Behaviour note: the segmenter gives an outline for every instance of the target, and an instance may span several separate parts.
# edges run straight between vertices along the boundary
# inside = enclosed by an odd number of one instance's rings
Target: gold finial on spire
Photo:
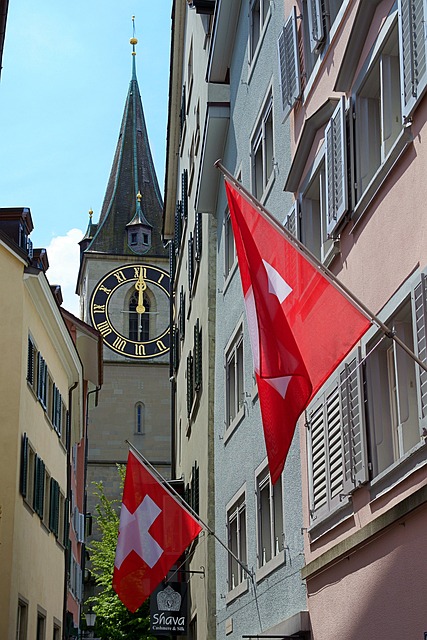
[[[89,216],[91,220],[93,215],[93,211],[91,208],[89,211]]]
[[[131,39],[130,38],[130,43],[132,46],[133,47],[132,54],[134,56],[136,55],[135,46],[138,42],[137,38],[135,36],[135,16],[132,16],[133,30],[133,35]]]
[[[138,202],[141,202],[142,198],[142,193],[141,195],[140,191],[138,191],[137,196],[136,195]]]

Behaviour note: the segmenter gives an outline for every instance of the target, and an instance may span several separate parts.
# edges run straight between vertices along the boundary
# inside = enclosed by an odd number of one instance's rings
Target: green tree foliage
[[[92,569],[97,589],[97,594],[88,600],[96,614],[95,636],[104,640],[156,640],[149,633],[149,599],[134,613],[129,612],[119,599],[112,587],[112,579],[119,524],[119,500],[111,500],[105,495],[103,483],[95,483],[96,489],[95,494],[98,501],[95,511],[95,520],[102,538],[93,541],[89,547]],[[121,477],[121,485],[123,486],[125,471],[125,466],[118,466],[118,471]]]

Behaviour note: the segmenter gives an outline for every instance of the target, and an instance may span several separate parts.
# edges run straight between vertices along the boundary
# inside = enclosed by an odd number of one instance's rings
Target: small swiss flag
[[[113,587],[123,604],[132,612],[136,611],[166,576],[168,572],[202,528],[198,522],[158,480],[133,453],[129,451],[120,517],[119,532],[113,576]]]

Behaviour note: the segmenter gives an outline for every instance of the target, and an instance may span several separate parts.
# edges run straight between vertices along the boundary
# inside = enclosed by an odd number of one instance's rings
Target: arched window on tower
[[[145,406],[143,402],[137,402],[135,406],[135,434],[141,435],[145,433]]]
[[[144,312],[140,314],[136,312],[138,301],[138,293],[135,291],[132,295],[129,301],[129,339],[136,341],[149,341],[149,323],[150,301],[145,294],[143,298]]]

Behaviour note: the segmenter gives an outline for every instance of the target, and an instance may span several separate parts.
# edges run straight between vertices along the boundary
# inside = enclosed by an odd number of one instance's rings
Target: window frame
[[[244,356],[245,352],[244,339],[243,318],[241,317],[224,349],[224,369],[225,415],[224,419],[225,427],[225,433],[224,440],[226,441],[234,431],[245,415],[245,369]],[[231,384],[230,368],[233,362],[233,381],[234,415],[231,414],[230,400],[231,392],[230,386]],[[239,403],[239,391],[240,387],[241,399]],[[241,358],[241,366],[239,364]]]
[[[236,534],[235,547],[237,551],[236,556],[243,564],[246,564],[248,555],[247,516],[246,483],[243,486],[226,505],[226,528],[228,545],[229,549],[233,550],[233,545],[231,539],[231,525],[236,519]],[[232,600],[248,590],[248,580],[242,567],[229,554],[228,558],[227,579],[227,588],[226,603],[228,604]],[[238,582],[233,584],[233,570],[235,566],[238,573]],[[242,521],[244,524],[244,539],[240,537],[242,530]],[[242,541],[244,544],[244,549],[242,549]]]
[[[284,508],[283,473],[274,486],[272,485],[267,460],[264,460],[255,471],[256,518],[257,548],[257,566],[256,577],[257,581],[261,580],[272,571],[276,569],[285,562],[285,543]],[[268,543],[270,547],[271,558],[266,559],[263,558],[264,550],[264,534],[269,537]],[[265,521],[262,512],[266,492],[267,494],[268,522]],[[280,548],[276,549],[276,529],[277,525],[281,528],[279,546]],[[276,500],[280,501],[281,509],[279,514],[276,513]]]
[[[251,190],[255,197],[260,201],[264,201],[275,179],[275,148],[273,96],[273,89],[271,84],[270,84],[257,118],[256,123],[250,138],[251,180]],[[269,148],[271,145],[271,161],[268,160]],[[257,189],[261,189],[260,193]],[[259,164],[259,157],[261,161]]]

